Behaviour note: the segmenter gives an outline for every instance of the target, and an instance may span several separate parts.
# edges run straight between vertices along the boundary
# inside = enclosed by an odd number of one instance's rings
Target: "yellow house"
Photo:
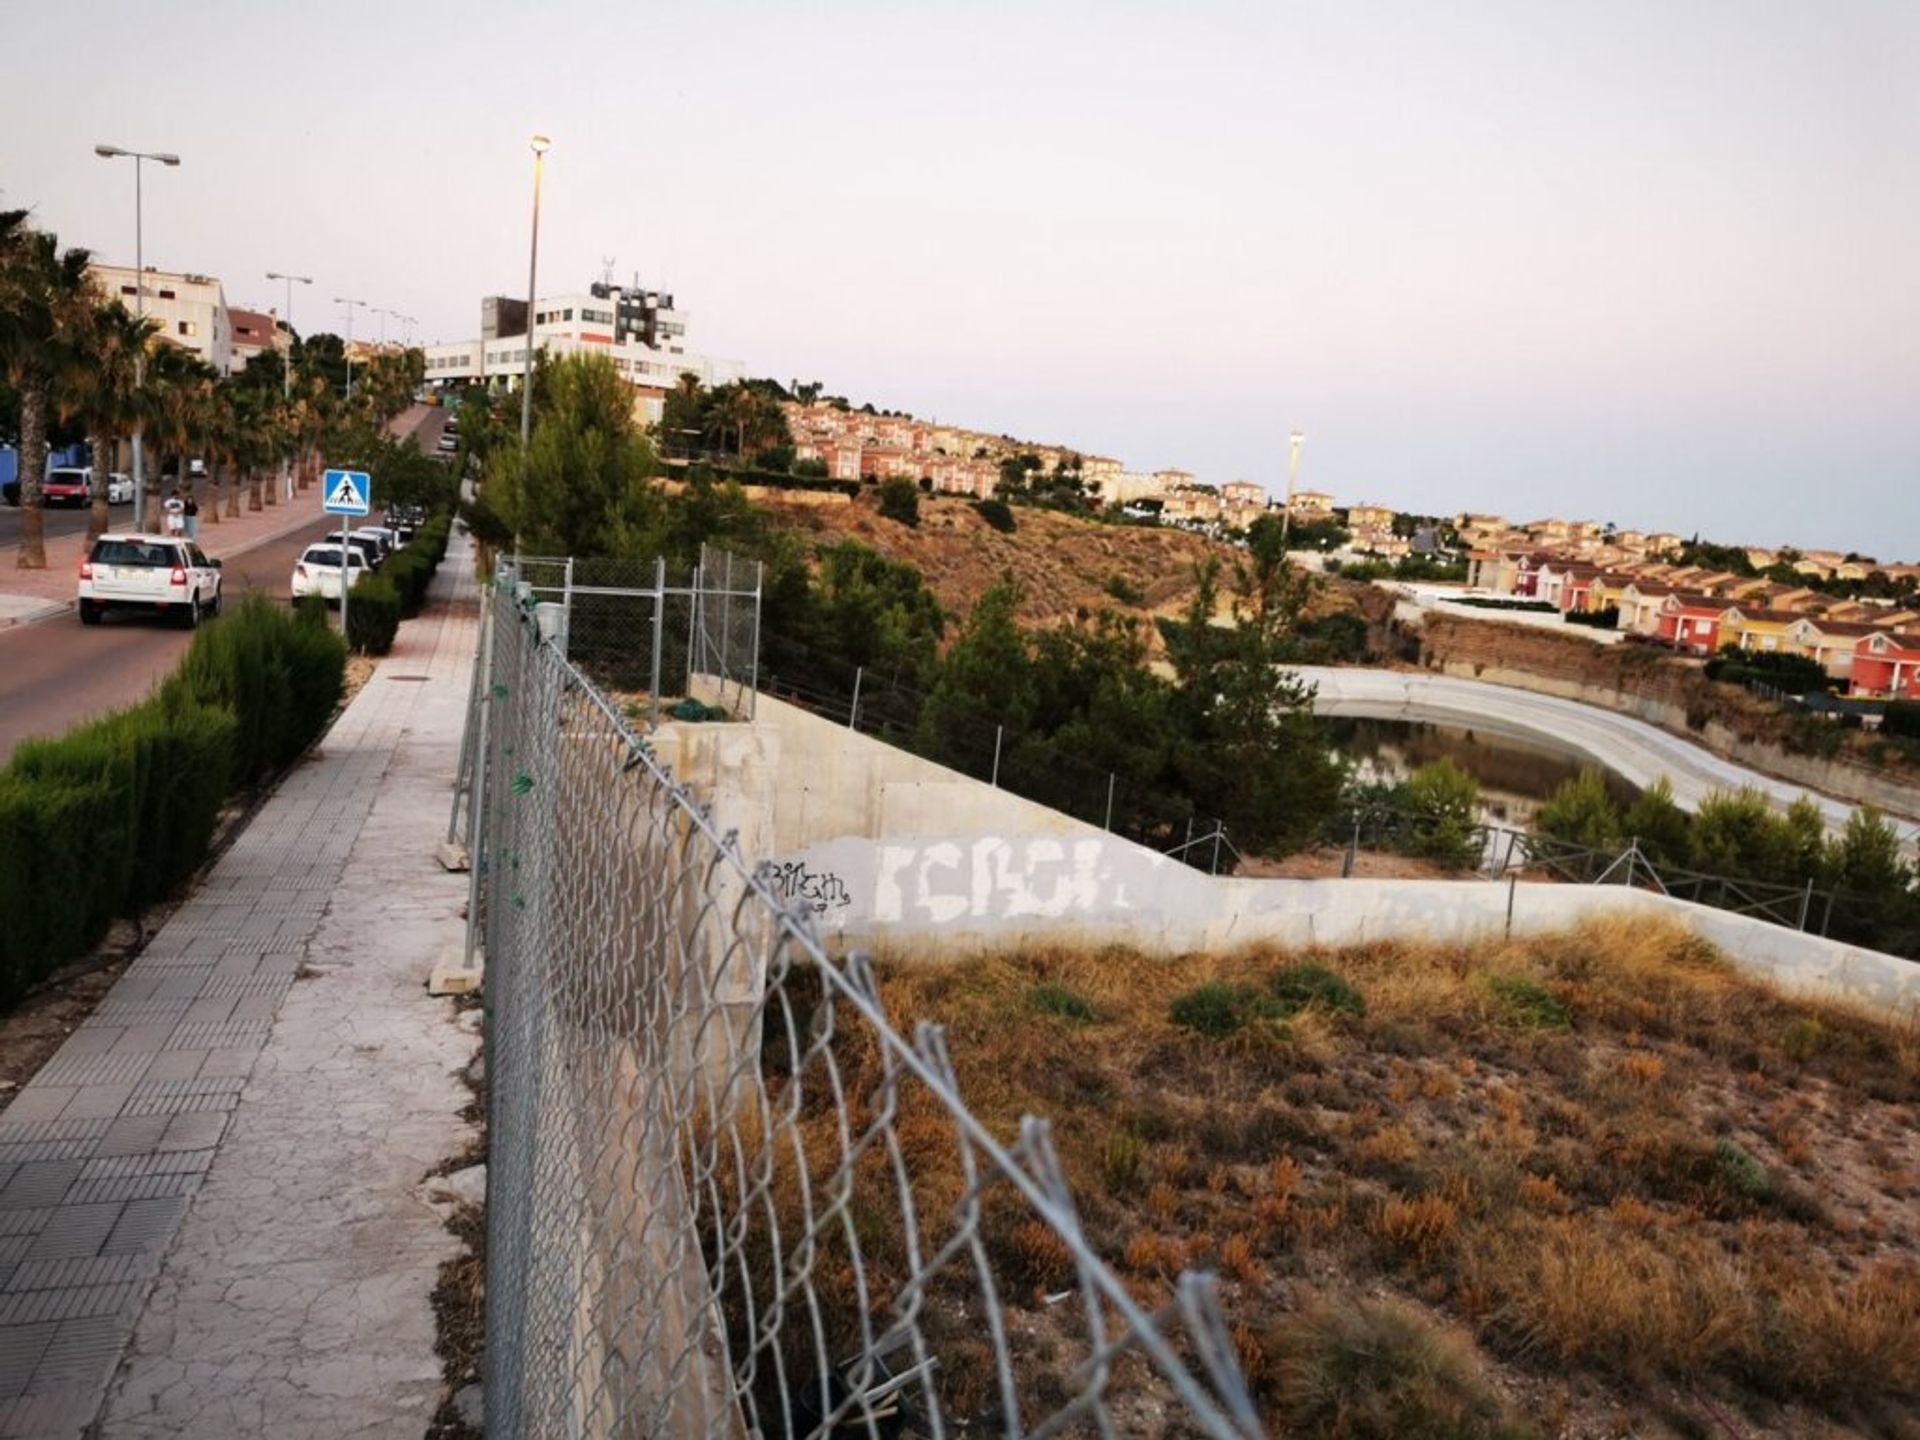
[[[1358,532],[1363,531],[1390,530],[1397,513],[1392,508],[1372,503],[1349,506],[1347,513],[1347,525],[1350,530]]]
[[[1788,634],[1794,624],[1805,618],[1791,612],[1756,607],[1736,606],[1728,611],[1722,621],[1719,636],[1720,644],[1754,652],[1783,652],[1789,649]]]
[[[1881,627],[1848,622],[1832,621],[1798,614],[1787,632],[1787,649],[1792,653],[1804,655],[1817,661],[1833,678],[1843,680],[1849,677],[1855,649],[1860,638],[1879,632]]]
[[[1607,571],[1596,577],[1591,590],[1591,608],[1597,611],[1613,608],[1621,612],[1624,620],[1626,612],[1626,592],[1633,583],[1633,577],[1616,571]]]

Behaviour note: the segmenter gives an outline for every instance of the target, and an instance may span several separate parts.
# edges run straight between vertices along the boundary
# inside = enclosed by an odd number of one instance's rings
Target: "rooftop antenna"
[[[602,281],[604,286],[610,291],[613,287],[613,269],[615,262],[615,257],[603,257],[603,266]]]

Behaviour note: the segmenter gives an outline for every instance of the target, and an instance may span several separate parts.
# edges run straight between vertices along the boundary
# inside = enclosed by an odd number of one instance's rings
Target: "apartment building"
[[[87,269],[98,290],[109,300],[119,300],[130,311],[140,310],[157,323],[161,337],[194,353],[223,377],[235,370],[230,314],[221,282],[217,278],[194,273],[161,271],[149,265],[143,275],[132,267],[93,262]]]
[[[604,354],[634,390],[636,415],[648,424],[659,420],[667,393],[688,373],[712,388],[744,378],[744,366],[738,361],[705,356],[686,350],[687,315],[676,308],[670,295],[597,283],[585,290],[540,297],[534,304],[530,327],[526,304],[497,296],[481,300],[481,336],[473,340],[424,346],[425,380],[430,390],[479,384],[504,391],[517,388],[527,363],[530,329],[533,345],[554,357],[583,353]]]

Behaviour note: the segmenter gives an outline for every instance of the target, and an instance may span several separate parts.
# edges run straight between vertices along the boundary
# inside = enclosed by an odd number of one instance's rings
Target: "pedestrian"
[[[196,541],[199,531],[199,507],[191,488],[186,494],[183,504],[183,512],[186,538]]]
[[[183,536],[185,526],[185,509],[177,487],[170,491],[163,505],[165,533],[170,536]]]

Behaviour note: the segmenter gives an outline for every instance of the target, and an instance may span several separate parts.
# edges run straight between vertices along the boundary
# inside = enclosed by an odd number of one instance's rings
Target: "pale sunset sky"
[[[1920,560],[1920,9],[1914,0],[1274,0],[1263,3],[631,3],[468,4],[8,3],[0,7],[0,202],[116,262],[133,260],[132,168],[93,157],[95,142],[180,152],[184,166],[146,177],[147,262],[220,275],[231,304],[278,305],[267,269],[314,274],[294,303],[298,328],[344,330],[340,294],[421,317],[416,339],[472,338],[481,295],[525,290],[531,132],[551,134],[541,236],[542,290],[581,290],[603,267],[671,290],[691,316],[690,347],[877,404],[1221,480],[1284,485],[1285,432],[1307,431],[1302,484],[1410,509],[1605,518],[1625,525]]]

